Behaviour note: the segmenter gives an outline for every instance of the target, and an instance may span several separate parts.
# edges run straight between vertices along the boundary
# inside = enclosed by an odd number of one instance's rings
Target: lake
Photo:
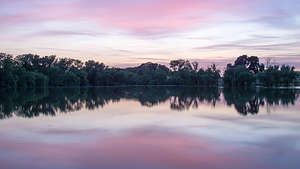
[[[300,169],[300,90],[294,89],[232,89],[158,86],[156,87],[113,87],[91,88],[60,88],[40,89],[14,92],[0,91],[0,157],[1,169],[136,169],[281,169]]]

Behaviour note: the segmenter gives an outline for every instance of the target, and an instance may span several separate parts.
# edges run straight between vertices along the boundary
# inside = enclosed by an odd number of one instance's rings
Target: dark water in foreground
[[[222,169],[300,169],[300,90],[285,89],[235,90],[182,87],[131,87],[115,88],[63,89],[55,89],[20,92],[0,92],[0,168],[7,169],[84,169],[88,168],[95,169]]]

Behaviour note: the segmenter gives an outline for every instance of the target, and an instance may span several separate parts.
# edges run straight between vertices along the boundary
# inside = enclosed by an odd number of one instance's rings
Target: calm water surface
[[[182,87],[126,87],[120,88],[56,89],[16,92],[0,91],[0,169],[7,169],[115,169],[259,169],[300,169],[300,90],[284,89],[275,89],[237,90]]]

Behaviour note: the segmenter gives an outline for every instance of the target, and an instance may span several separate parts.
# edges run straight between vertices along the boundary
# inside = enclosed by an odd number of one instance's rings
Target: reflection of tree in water
[[[291,104],[294,105],[296,100],[299,96],[299,91],[294,89],[249,89],[236,89],[232,88],[234,89],[224,89],[223,91],[226,102],[228,106],[234,105],[235,109],[242,115],[246,115],[250,114],[254,115],[259,113],[259,108],[265,106],[265,105],[270,106],[278,106],[280,105],[287,106]]]
[[[55,116],[58,111],[64,113],[79,110],[82,108],[83,103],[80,99],[80,90],[62,89],[48,89],[50,90],[43,89],[35,90],[33,89],[28,91],[12,92],[8,92],[8,94],[1,93],[0,96],[2,97],[0,103],[0,118],[6,118],[11,117],[14,113],[16,116],[32,118],[41,114]]]
[[[209,104],[213,106],[220,100],[220,89],[214,88],[175,87],[104,87],[102,88],[61,88],[39,89],[27,91],[12,92],[4,91],[0,92],[0,119],[9,118],[15,116],[30,118],[41,115],[54,116],[59,113],[66,113],[81,110],[79,109],[85,108],[91,110],[101,108],[110,103],[118,102],[122,99],[139,101],[142,106],[152,107],[165,102],[170,101],[170,108],[173,110],[187,110],[191,108],[198,108],[201,103]],[[298,96],[296,90],[266,90],[266,89],[258,91],[254,90],[234,90],[224,89],[224,97],[228,105],[234,105],[237,111],[242,115],[253,114],[258,114],[260,106],[269,105],[285,105],[294,104]]]
[[[86,107],[89,109],[93,109],[97,108],[102,107],[110,102],[118,102],[122,99],[133,100],[139,101],[143,106],[151,107],[156,105],[167,100],[169,96],[166,88],[162,87],[118,87],[120,88],[114,87],[106,87],[104,88],[92,88],[88,90],[88,92],[86,102]]]
[[[170,96],[170,101],[171,109],[176,110],[188,110],[192,107],[193,108],[198,108],[200,103],[212,104],[210,105],[215,106],[216,102],[219,101],[220,95],[220,90],[217,88],[185,88],[185,90],[178,90],[174,91],[174,95]]]
[[[1,91],[0,94],[1,101],[0,102],[0,116],[1,120],[3,118],[11,117],[13,116],[12,112],[17,115],[21,111],[25,113],[23,114],[28,114],[27,111],[28,109],[32,109],[34,108],[29,108],[32,103],[33,105],[36,101],[37,100],[41,99],[47,94],[46,91],[41,90],[35,91],[31,90],[33,91],[30,91],[22,92],[22,94],[18,92],[11,92]]]
[[[42,90],[35,90],[23,92],[22,91],[16,92],[9,92],[8,96],[6,92],[0,93],[0,118],[2,119],[12,117],[13,115],[30,118],[38,116],[41,114],[50,116],[54,116],[58,113],[64,113],[76,111],[85,108],[91,110],[103,107],[111,102],[118,102],[122,99],[139,101],[142,106],[151,107],[167,101],[171,99],[171,108],[177,110],[188,109],[192,105],[197,108],[199,103],[206,102],[214,105],[219,98],[220,94],[217,89],[211,90],[204,90],[196,88],[168,87],[104,87],[102,88],[53,88]]]

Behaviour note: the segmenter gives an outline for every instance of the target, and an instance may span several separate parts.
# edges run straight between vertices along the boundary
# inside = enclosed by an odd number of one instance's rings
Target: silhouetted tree
[[[90,60],[86,62],[82,62],[79,60],[67,58],[56,58],[55,55],[42,57],[38,55],[30,54],[25,54],[14,57],[11,54],[0,53],[0,87],[13,89],[22,88],[29,88],[53,86],[55,87],[66,86],[102,86],[125,85],[173,85],[210,86],[218,86],[221,78],[220,72],[214,64],[205,69],[199,67],[199,63],[181,59],[177,60],[170,61],[170,69],[164,65],[148,62],[136,67],[127,68],[123,69],[119,68],[111,68],[100,62]],[[265,68],[263,64],[259,64],[259,58],[255,56],[248,57],[246,54],[237,58],[233,65],[228,65],[223,78],[225,86],[250,86],[258,79],[263,86],[286,85],[290,85],[294,83],[297,75],[293,67],[287,66],[272,66]]]
[[[286,65],[282,65],[281,68],[277,65],[273,66],[270,66],[264,71],[257,74],[257,79],[265,86],[288,86],[294,83],[297,77],[297,73],[293,70],[296,68]]]

